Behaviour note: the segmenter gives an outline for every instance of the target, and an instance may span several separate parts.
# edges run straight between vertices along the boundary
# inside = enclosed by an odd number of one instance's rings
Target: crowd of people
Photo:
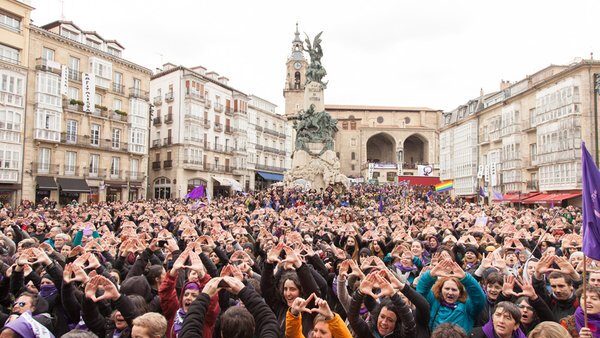
[[[515,338],[600,337],[600,270],[595,260],[586,259],[587,280],[583,291],[582,212],[576,207],[517,208],[501,204],[481,205],[434,192],[431,187],[383,186],[360,184],[340,194],[331,189],[306,191],[280,188],[209,200],[155,200],[57,206],[50,203],[3,206],[0,210],[0,319],[2,326],[0,337],[112,337],[155,338],[348,337],[449,337]]]

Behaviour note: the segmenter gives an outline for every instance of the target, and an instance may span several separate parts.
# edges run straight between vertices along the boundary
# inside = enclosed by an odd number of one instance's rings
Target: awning
[[[54,177],[46,176],[36,176],[36,179],[37,189],[42,190],[57,190],[58,188],[56,183],[54,179]]]
[[[272,173],[260,171],[257,171],[257,174],[263,178],[263,179],[271,181],[283,181],[284,176],[281,174]]]
[[[533,196],[523,201],[522,203],[527,204],[546,204],[559,203],[565,200],[581,196],[582,192],[568,192],[566,193],[545,193]]]
[[[107,187],[116,188],[125,188],[127,187],[127,183],[122,181],[105,181],[104,183]]]
[[[130,187],[140,187],[142,186],[142,182],[130,181],[129,184]]]
[[[229,186],[235,191],[243,191],[242,185],[236,180],[232,178],[214,176],[213,179],[219,182],[220,185],[225,186]]]
[[[58,182],[57,182],[60,187],[62,192],[88,193],[89,193],[90,189],[87,183],[84,179],[64,178],[57,178]]]

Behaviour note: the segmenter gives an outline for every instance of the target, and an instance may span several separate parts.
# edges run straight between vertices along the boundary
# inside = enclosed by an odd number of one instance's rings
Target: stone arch
[[[428,139],[424,136],[418,133],[414,133],[409,136],[404,140],[403,144],[404,162],[410,164],[429,163],[429,143]]]
[[[366,146],[367,162],[396,163],[396,141],[394,137],[389,134],[384,132],[380,132],[372,136],[367,140]]]
[[[156,199],[169,199],[171,198],[173,189],[172,188],[170,179],[166,177],[157,177],[153,182],[154,193],[153,196]]]

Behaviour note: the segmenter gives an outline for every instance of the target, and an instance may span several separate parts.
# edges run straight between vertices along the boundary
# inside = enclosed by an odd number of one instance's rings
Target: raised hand
[[[286,254],[286,258],[284,261],[292,264],[294,268],[298,269],[302,265],[302,261],[299,255],[295,250],[288,246],[284,246],[284,250]]]
[[[364,295],[368,295],[375,299],[379,297],[373,292],[373,288],[377,287],[376,286],[378,281],[375,273],[371,273],[365,277],[361,282],[359,286],[359,291]]]
[[[229,276],[224,276],[223,279],[229,287],[226,289],[231,293],[237,295],[245,286],[242,282],[242,281],[237,278],[236,278]]]
[[[502,287],[502,291],[501,291],[504,296],[507,297],[517,296],[517,293],[514,292],[515,278],[513,275],[507,275],[509,276],[504,276],[504,282]]]
[[[313,292],[306,300],[300,297],[297,297],[293,302],[290,308],[290,312],[295,316],[297,316],[302,312],[306,312],[310,313],[312,311],[311,310],[307,308],[308,304],[314,299],[316,298],[315,294]]]
[[[389,269],[383,269],[379,271],[379,273],[383,278],[387,279],[397,292],[401,290],[405,287],[405,283],[401,282]]]
[[[359,267],[356,261],[352,260],[350,260],[349,266],[350,264],[351,271],[350,275],[353,275],[358,277],[362,279],[362,278],[366,277],[365,276],[363,272]]]
[[[450,267],[451,270],[450,270],[453,276],[459,279],[461,279],[465,278],[466,274],[464,270],[461,268],[459,264],[453,261]]]
[[[171,276],[175,276],[179,270],[183,268],[187,259],[189,255],[189,251],[185,250],[187,251],[182,252],[173,264],[171,271],[169,272]]]
[[[106,299],[110,300],[115,301],[121,296],[115,285],[108,279],[102,275],[98,275],[93,278],[98,279],[98,287],[105,291],[101,296],[96,298],[95,296],[91,299],[96,302]]]
[[[284,247],[284,243],[280,243],[275,246],[268,252],[266,261],[272,264],[280,262],[279,256]]]
[[[316,297],[314,299],[316,308],[313,308],[309,311],[312,313],[316,313],[320,314],[324,316],[326,320],[330,320],[334,318],[334,314],[331,310],[326,300]],[[313,294],[310,296],[314,296],[314,292]]]
[[[382,277],[378,272],[375,276],[376,281],[379,285],[380,290],[379,296],[386,296],[390,297],[395,294],[396,291],[392,285],[387,279]]]
[[[219,277],[217,278],[213,278],[208,281],[205,285],[202,291],[202,293],[204,293],[208,295],[208,296],[212,298],[221,288],[219,285],[223,280],[223,278]]]
[[[204,277],[206,269],[205,268],[198,254],[198,253],[192,251],[192,252],[189,253],[189,257],[191,265],[186,267],[191,269],[197,272],[200,279]]]
[[[339,276],[345,280],[348,276],[348,272],[350,268],[350,261],[352,260],[344,260],[339,266]]]
[[[522,292],[518,294],[519,298],[521,296],[525,296],[529,298],[531,300],[536,300],[538,297],[532,284],[532,283],[526,280],[516,280],[516,282],[520,287],[522,290]]]

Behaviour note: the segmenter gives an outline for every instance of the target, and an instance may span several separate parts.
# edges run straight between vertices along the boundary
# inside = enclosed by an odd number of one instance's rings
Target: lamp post
[[[151,186],[152,182],[150,181],[151,163],[150,158],[151,136],[152,119],[153,117],[154,105],[151,103],[149,103],[148,111],[149,117],[148,125],[147,150],[147,164],[146,195],[146,199],[153,197],[149,195],[151,191]]]

